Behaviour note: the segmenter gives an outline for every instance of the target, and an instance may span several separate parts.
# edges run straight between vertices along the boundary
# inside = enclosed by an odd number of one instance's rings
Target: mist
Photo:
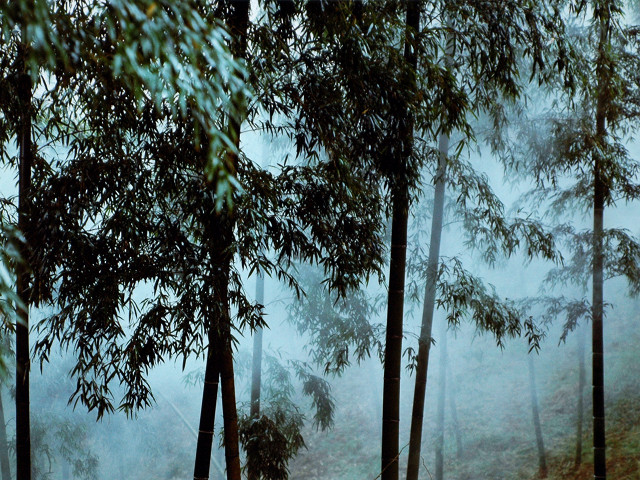
[[[640,282],[640,145],[635,137],[640,115],[638,3],[594,2],[441,2],[185,2],[22,2],[0,7],[0,389],[0,476],[1,480],[220,479],[234,480],[601,479],[640,479],[640,329],[638,325]]]

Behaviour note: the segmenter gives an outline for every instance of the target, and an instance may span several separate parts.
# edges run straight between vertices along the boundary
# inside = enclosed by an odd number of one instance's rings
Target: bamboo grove
[[[289,476],[288,463],[304,445],[301,414],[292,400],[292,373],[313,405],[315,426],[331,428],[334,407],[326,374],[338,374],[377,350],[383,365],[379,479],[400,479],[400,389],[404,351],[416,372],[406,479],[426,478],[421,466],[425,397],[435,309],[445,311],[447,326],[468,322],[503,346],[507,338],[523,336],[530,352],[539,350],[544,322],[565,320],[563,337],[592,324],[593,451],[595,479],[606,479],[603,334],[606,278],[625,276],[633,296],[640,291],[640,246],[630,231],[604,227],[605,208],[639,197],[638,164],[624,146],[640,115],[638,30],[624,14],[638,5],[609,0],[312,1],[268,0],[257,1],[83,0],[22,0],[0,3],[0,162],[17,175],[18,192],[0,199],[1,256],[0,308],[3,318],[3,382],[15,382],[16,479],[38,478],[31,455],[30,374],[32,360],[46,373],[51,355],[60,350],[72,353],[70,375],[76,387],[68,402],[102,417],[122,413],[131,417],[156,402],[148,377],[155,367],[175,359],[184,366],[196,357],[204,367],[193,479],[209,479],[213,448],[223,434],[226,479],[283,479]],[[440,254],[447,218],[458,221],[458,235],[489,263],[512,257],[548,262],[550,285],[575,284],[592,293],[591,302],[564,298],[530,299],[520,303],[500,297],[463,261]],[[291,319],[309,340],[311,359],[284,367],[263,352],[262,330],[271,327],[264,303],[264,277],[275,279],[292,292]],[[486,144],[510,176],[531,183],[530,206],[547,202],[556,213],[554,222],[506,210],[487,177],[476,171],[468,154]],[[238,413],[236,356],[239,339],[255,334],[250,414]],[[269,165],[251,155],[245,140],[255,131],[284,146]],[[406,304],[413,300],[423,307],[416,352],[406,344]],[[586,206],[592,214],[593,229],[577,230],[561,215]],[[279,407],[260,398],[270,371],[281,379]],[[415,230],[412,223],[426,208],[431,228]],[[533,360],[529,363],[534,417],[538,411]],[[438,440],[435,477],[442,480],[442,442]],[[247,274],[260,278],[255,299],[248,291]],[[530,101],[547,109],[537,117],[526,108]],[[369,284],[384,287],[382,298],[371,298]],[[220,389],[223,425],[214,425]],[[386,311],[385,323],[378,329],[369,319]],[[424,195],[433,185],[434,201],[425,208]],[[540,473],[547,472],[540,435]],[[448,375],[442,351],[441,382]]]

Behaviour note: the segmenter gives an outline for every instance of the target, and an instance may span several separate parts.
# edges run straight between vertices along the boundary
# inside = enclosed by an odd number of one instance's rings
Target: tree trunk
[[[210,361],[215,362],[211,372],[213,385],[220,379],[222,402],[226,467],[228,480],[241,480],[241,473],[239,455],[239,443],[231,335],[231,321],[229,299],[230,268],[232,260],[231,249],[233,242],[234,216],[232,205],[226,205],[228,211],[214,213],[213,228],[207,238],[211,241],[212,271],[217,317],[217,324],[209,323],[209,346],[210,352],[213,344],[214,356],[208,355],[207,368]],[[230,12],[228,26],[232,36],[231,51],[235,58],[245,58],[246,52],[250,1],[230,2]],[[211,461],[211,445],[205,435],[201,446],[199,437],[197,451],[203,452],[196,460],[196,470],[204,469],[206,463],[206,476],[197,478],[208,479],[209,465]],[[201,416],[201,425],[203,416],[208,416],[207,410],[215,412],[216,397],[212,395],[213,389],[204,384]],[[242,119],[229,115],[229,135],[237,149],[240,144],[240,128]],[[229,151],[227,160],[233,174],[237,169],[237,154]],[[213,431],[213,416],[211,416],[211,427],[206,433]]]
[[[442,326],[441,343],[440,358],[438,400],[437,405],[437,431],[435,463],[435,480],[443,480],[444,446],[445,403],[446,393],[447,348],[447,323],[445,319]]]
[[[453,375],[451,369],[451,365],[448,361],[448,372],[450,381],[449,384],[449,394],[448,396],[450,405],[453,428],[455,433],[456,445],[456,455],[458,459],[461,459],[463,455],[463,445],[462,436],[458,420],[457,412],[456,395],[455,383],[453,380]]]
[[[30,368],[29,347],[29,275],[26,263],[28,257],[28,239],[26,244],[22,246],[22,261],[17,268],[16,283],[17,293],[23,304],[17,306],[16,345],[16,438],[17,480],[31,480],[31,461],[29,375]],[[18,134],[19,150],[19,188],[18,227],[27,240],[27,233],[29,220],[31,179],[31,172],[33,161],[32,132],[32,83],[26,64],[26,45],[19,45],[19,79],[17,83],[18,93],[18,98],[21,108],[20,130]]]
[[[602,253],[603,215],[603,190],[602,181],[597,174],[596,183],[596,193],[594,197],[594,260],[593,264],[592,345],[592,385],[593,389],[594,475],[594,480],[604,480],[606,476],[605,433],[604,381],[603,330],[603,257]]]
[[[208,480],[211,460],[211,452],[213,441],[213,434],[219,379],[219,360],[217,357],[217,352],[214,346],[216,343],[214,335],[215,326],[209,325],[209,342],[201,408],[199,429],[198,433],[195,464],[194,471],[194,480]]]
[[[238,424],[234,376],[232,348],[230,331],[228,327],[223,334],[223,344],[221,350],[221,385],[224,431],[225,456],[227,471],[227,480],[241,480],[241,472],[239,454],[239,443]]]
[[[231,338],[231,322],[228,293],[230,260],[228,249],[218,249],[213,247],[213,265],[223,265],[216,271],[213,279],[214,299],[211,308],[215,313],[211,318],[209,326],[209,350],[201,410],[200,429],[196,453],[196,466],[194,470],[194,480],[208,479],[213,437],[213,428],[218,386],[219,380],[222,396],[222,403],[226,468],[228,480],[241,480],[240,471],[237,414]],[[224,246],[230,243],[225,239],[230,235],[230,220],[221,214],[216,216],[219,235]]]
[[[406,249],[409,196],[406,178],[406,163],[412,150],[413,120],[408,109],[402,122],[403,126],[399,132],[404,147],[397,170],[399,178],[392,191],[392,226],[388,302],[384,370],[383,408],[381,452],[381,480],[398,480],[400,375],[401,369],[404,291],[405,279]],[[408,0],[406,16],[407,37],[405,41],[404,57],[414,71],[417,64],[417,56],[409,38],[419,30],[419,4]]]
[[[546,457],[543,439],[539,415],[539,411],[534,365],[533,358],[529,353],[528,358],[528,366],[531,396],[532,414],[536,438],[536,442],[538,451],[539,467],[539,473],[541,478],[547,478],[547,472]]]
[[[577,423],[576,448],[575,465],[576,469],[581,465],[582,457],[582,445],[584,414],[584,390],[586,382],[585,355],[585,331],[583,326],[580,326],[577,333],[577,349],[579,369],[579,374],[577,398]]]
[[[594,191],[593,206],[594,212],[593,243],[592,316],[592,377],[593,399],[593,444],[594,466],[594,480],[606,480],[604,380],[603,325],[603,221],[605,192],[606,188],[602,174],[603,161],[598,150],[594,156]],[[604,146],[607,134],[606,127],[606,116],[610,101],[609,90],[611,81],[610,77],[608,56],[611,15],[609,1],[600,6],[598,26],[600,36],[598,47],[598,57],[596,63],[597,87],[596,126],[596,143],[600,146]]]
[[[254,334],[253,350],[252,369],[251,402],[251,417],[256,418],[260,415],[261,369],[262,365],[263,327],[258,327]],[[256,280],[256,302],[262,306],[264,303],[264,276],[259,273]]]
[[[11,473],[9,455],[4,408],[2,397],[2,390],[0,387],[0,469],[2,473],[2,480],[11,480]]]
[[[398,480],[399,433],[399,393],[401,365],[403,307],[404,289],[404,279],[406,255],[406,242],[408,199],[406,192],[394,195],[389,291],[384,370],[383,410],[382,439],[382,480]]]
[[[420,333],[412,414],[407,475],[407,480],[417,480],[419,476],[420,458],[424,409],[429,357],[437,280],[442,229],[445,193],[446,159],[449,147],[449,136],[441,135],[439,141],[439,161],[436,176],[429,254],[423,308],[421,329]]]
[[[222,281],[220,287],[219,300],[223,309],[220,323],[221,345],[220,352],[221,356],[220,369],[223,415],[225,454],[228,480],[241,480],[241,472],[239,452],[239,439],[237,415],[231,334],[231,320],[229,300],[230,267],[233,260],[230,253],[233,242],[233,232],[235,221],[233,210],[235,206],[230,206],[229,217],[224,224],[223,230],[224,248],[221,253],[224,257],[223,263],[223,271],[218,276]],[[230,10],[229,29],[233,38],[231,46],[231,51],[235,58],[245,59],[247,47],[247,37],[250,1],[232,1]],[[239,148],[242,118],[230,115],[229,130],[236,147]],[[237,170],[238,156],[233,152],[230,162],[233,166],[233,173]]]
[[[263,333],[263,327],[258,327],[254,333],[252,371],[251,398],[251,408],[250,412],[251,418],[256,419],[260,416],[261,373],[262,361]],[[256,281],[256,302],[261,305],[264,305],[264,276],[259,272]],[[248,470],[248,480],[257,480],[259,477],[254,471]]]

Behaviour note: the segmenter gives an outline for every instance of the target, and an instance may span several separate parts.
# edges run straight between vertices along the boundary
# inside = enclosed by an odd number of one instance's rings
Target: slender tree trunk
[[[220,351],[221,355],[220,369],[224,430],[225,456],[228,480],[241,480],[238,424],[231,335],[231,320],[229,300],[230,267],[233,260],[230,253],[233,242],[233,232],[235,221],[234,206],[230,206],[229,217],[224,226],[224,237],[225,241],[223,253],[224,275],[219,278],[223,281],[220,286],[219,300],[223,309],[220,323],[221,343]],[[229,1],[230,9],[229,29],[233,37],[231,48],[234,57],[245,59],[247,47],[247,37],[250,2],[246,1]],[[240,131],[242,119],[232,115],[230,119],[230,134],[235,143],[237,149],[240,144]],[[236,153],[230,155],[230,162],[233,166],[233,172],[236,173],[238,160]]]
[[[219,361],[215,347],[216,342],[214,336],[215,326],[209,325],[209,343],[203,390],[198,436],[197,440],[196,455],[194,471],[194,480],[207,480],[209,477],[213,439],[214,422],[216,410],[216,404],[219,382]]]
[[[262,368],[263,327],[258,327],[254,334],[253,348],[252,371],[251,400],[251,407],[250,414],[253,419],[259,418],[260,414],[261,373]],[[264,305],[264,276],[259,272],[256,281],[256,300],[259,305]],[[258,476],[255,471],[248,470],[248,480],[258,480]]]
[[[429,255],[423,306],[422,320],[416,368],[416,375],[412,413],[407,474],[407,480],[417,480],[419,476],[420,458],[424,409],[433,318],[435,306],[435,299],[439,260],[445,196],[446,159],[449,147],[449,136],[441,135],[439,141],[439,161],[436,176]]]
[[[216,213],[213,220],[214,228],[208,237],[212,244],[212,260],[214,291],[217,307],[217,324],[209,324],[209,349],[213,345],[214,355],[207,357],[216,364],[211,373],[216,379],[220,379],[222,402],[226,467],[228,480],[241,480],[241,473],[239,455],[239,447],[232,346],[231,341],[231,321],[229,299],[230,268],[232,260],[231,247],[233,243],[234,216],[233,206],[227,205],[229,211]],[[229,1],[230,12],[228,26],[232,36],[231,51],[235,58],[245,58],[246,52],[250,1]],[[240,133],[241,119],[229,115],[229,135],[237,149],[240,144]],[[213,390],[204,385],[201,421],[205,410],[209,409],[215,413],[216,396],[212,396]],[[211,444],[200,445],[200,439],[196,451],[202,449],[201,463],[206,465],[206,476],[197,478],[207,479],[209,466],[211,459]],[[229,165],[234,175],[237,169],[237,154],[228,153]],[[203,442],[207,442],[207,438],[203,436]],[[200,468],[196,460],[196,469]],[[212,432],[213,420],[210,427]]]
[[[448,396],[450,405],[452,421],[455,434],[456,444],[456,455],[458,459],[461,459],[463,455],[463,445],[462,436],[459,424],[457,412],[456,395],[455,383],[453,380],[453,376],[451,366],[451,362],[448,362],[448,372],[450,381],[449,384],[449,394]]]
[[[602,245],[603,223],[603,192],[602,181],[597,174],[596,183],[596,193],[594,197],[594,251],[593,274],[593,299],[592,306],[593,310],[592,333],[592,376],[593,398],[594,466],[594,480],[604,480],[606,476],[605,433],[604,379],[603,330],[603,264]]]
[[[241,472],[239,454],[239,442],[237,410],[235,393],[235,389],[231,335],[231,331],[227,328],[223,335],[223,344],[221,350],[221,386],[224,429],[225,456],[228,480],[241,480]]]
[[[240,471],[237,414],[231,340],[231,322],[228,293],[230,260],[227,249],[218,250],[214,247],[213,263],[223,267],[218,268],[213,280],[214,294],[214,303],[211,307],[215,313],[209,327],[209,352],[205,374],[199,433],[196,454],[196,465],[194,471],[194,480],[208,480],[213,438],[213,428],[216,406],[218,383],[219,381],[222,395],[222,403],[226,468],[228,480],[240,480],[241,476]],[[230,233],[228,218],[221,215],[217,219],[218,231],[223,239]],[[228,244],[227,240],[221,240],[224,245]]]
[[[251,402],[251,417],[255,418],[259,417],[260,410],[261,377],[262,365],[263,327],[258,327],[254,334],[253,350],[252,369]],[[259,272],[256,281],[256,300],[258,304],[264,305],[264,276]]]
[[[577,399],[577,413],[576,448],[575,465],[576,469],[581,465],[582,459],[582,445],[584,414],[584,390],[586,383],[585,354],[585,330],[583,326],[580,326],[577,333],[577,349],[579,369],[579,373]]]
[[[222,394],[222,406],[224,433],[225,456],[228,480],[240,480],[241,476],[238,440],[238,416],[236,404],[231,337],[231,317],[229,309],[229,291],[230,269],[232,260],[230,248],[233,243],[233,229],[234,223],[232,206],[228,206],[229,211],[225,213],[215,213],[213,221],[214,227],[208,236],[212,244],[212,272],[213,277],[216,318],[212,318],[209,325],[209,344],[200,418],[201,431],[198,436],[194,474],[194,480],[205,480],[209,478],[209,466],[211,462],[211,450],[213,439],[213,427],[218,386],[219,381]],[[246,53],[248,24],[249,20],[249,1],[230,2],[231,12],[229,19],[229,28],[233,37],[231,50],[236,58],[244,58]],[[230,116],[229,125],[229,134],[237,149],[240,144],[240,119]],[[235,173],[237,166],[237,155],[231,153],[229,156],[232,173]]]
[[[405,276],[407,228],[409,204],[408,185],[405,176],[407,160],[411,152],[413,135],[413,120],[407,110],[400,133],[403,149],[398,168],[399,178],[392,191],[392,231],[387,320],[384,371],[383,409],[381,453],[381,480],[398,480],[399,434],[399,410],[403,320],[403,311]],[[407,35],[404,54],[408,64],[415,70],[417,63],[417,55],[410,39],[419,30],[419,6],[417,2],[408,1],[406,17]]]
[[[16,327],[16,438],[17,480],[31,480],[31,457],[29,379],[30,364],[29,353],[29,274],[26,264],[28,243],[22,247],[22,262],[18,265],[16,279],[17,294],[22,301],[22,305],[18,305],[17,312],[18,319]],[[19,189],[18,226],[21,231],[27,237],[31,183],[31,172],[33,161],[32,132],[32,82],[26,66],[26,46],[21,45],[19,49],[19,66],[18,95],[21,108],[21,125],[18,133],[19,151]]]
[[[603,323],[603,230],[604,202],[606,186],[602,175],[603,161],[598,151],[594,156],[594,190],[593,207],[594,211],[593,244],[592,317],[592,377],[593,399],[593,434],[594,480],[602,480],[606,479],[604,380]],[[606,127],[606,116],[610,101],[609,97],[610,79],[608,51],[610,40],[611,2],[602,2],[599,12],[598,23],[600,36],[598,47],[598,56],[596,66],[597,84],[596,131],[596,140],[597,144],[604,146],[607,134]]]
[[[440,358],[439,375],[439,383],[437,409],[437,435],[436,444],[435,467],[435,480],[443,480],[444,448],[444,436],[445,414],[446,382],[447,358],[447,323],[445,319],[442,326]]]
[[[2,473],[2,480],[11,480],[11,473],[9,455],[4,408],[2,397],[2,390],[0,387],[0,469]]]
[[[534,361],[532,356],[528,354],[528,366],[531,396],[532,414],[536,438],[536,442],[538,451],[539,467],[540,478],[547,478],[547,473],[546,456],[543,439],[539,415],[539,409],[536,384],[535,379]]]
[[[399,393],[401,365],[402,333],[404,287],[404,278],[406,255],[406,242],[408,199],[405,191],[405,195],[394,195],[392,230],[392,237],[387,324],[384,371],[382,442],[382,480],[398,480],[399,431]]]

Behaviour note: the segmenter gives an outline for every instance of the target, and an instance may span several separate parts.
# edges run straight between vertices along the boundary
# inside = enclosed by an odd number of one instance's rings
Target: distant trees
[[[446,376],[448,359],[447,346],[447,333],[448,325],[444,322],[441,327],[440,338],[439,379],[437,405],[436,436],[435,457],[435,480],[442,480],[444,477],[444,458],[445,402],[447,386],[447,380]]]
[[[250,418],[255,421],[260,417],[260,405],[262,377],[263,337],[263,327],[258,327],[254,333],[251,376]],[[265,280],[263,275],[259,271],[256,280],[256,302],[260,305],[264,305],[264,286]],[[254,471],[249,466],[248,477],[249,480],[254,480],[259,478]]]
[[[586,336],[584,324],[577,326],[578,331],[576,336],[577,342],[578,370],[577,405],[576,406],[576,448],[574,465],[577,468],[582,464],[583,441],[584,409],[584,391],[586,384],[585,351]]]
[[[306,362],[287,360],[278,355],[265,354],[264,394],[262,396],[261,414],[257,418],[251,410],[240,417],[240,441],[247,454],[246,468],[255,476],[267,480],[288,479],[290,461],[306,443],[301,432],[306,420],[301,405],[296,404],[296,397],[305,396],[311,400],[311,409],[313,413],[313,426],[324,431],[333,426],[334,412],[334,400],[331,394],[329,383],[323,378],[314,374]]]
[[[535,376],[535,367],[533,358],[529,352],[527,360],[528,366],[529,381],[531,401],[532,418],[532,422],[534,426],[538,455],[539,471],[540,478],[546,478],[548,474],[547,467],[546,455],[543,438],[539,410],[538,393]]]
[[[456,200],[458,213],[464,220],[464,227],[471,238],[469,244],[478,247],[489,261],[494,261],[499,251],[509,256],[523,243],[529,256],[540,255],[550,258],[557,258],[552,242],[538,224],[519,218],[507,221],[502,210],[502,205],[484,179],[459,158],[465,146],[476,142],[469,116],[484,114],[494,121],[494,127],[499,130],[503,124],[502,111],[504,105],[519,97],[523,89],[518,71],[521,61],[520,50],[532,63],[532,76],[544,80],[547,68],[557,67],[562,71],[563,43],[560,39],[557,48],[546,51],[541,47],[550,37],[562,35],[563,23],[554,23],[558,8],[557,4],[531,9],[519,2],[502,3],[509,13],[497,19],[488,14],[492,6],[462,2],[443,2],[435,5],[428,15],[425,31],[432,31],[439,44],[438,57],[447,94],[440,97],[430,106],[433,110],[425,135],[428,142],[433,131],[438,133],[437,169],[434,175],[435,192],[428,258],[424,266],[425,286],[422,327],[419,339],[407,479],[418,478],[425,390],[433,314],[436,303],[450,309],[449,321],[459,322],[463,310],[472,310],[479,329],[493,331],[499,340],[511,324],[513,333],[521,333],[516,310],[493,298],[493,312],[489,321],[480,313],[483,309],[492,310],[491,304],[482,304],[490,298],[484,295],[480,281],[476,289],[464,284],[467,272],[456,268],[452,283],[440,280],[440,246],[445,186],[449,186]],[[462,138],[449,159],[449,134],[457,127]],[[442,475],[442,457],[436,454],[436,476]],[[530,340],[535,341],[533,326],[523,322]]]
[[[9,446],[6,428],[6,417],[2,397],[2,393],[0,390],[0,470],[2,473],[2,480],[11,479],[11,467],[9,457]]]
[[[546,309],[566,313],[565,337],[583,317],[592,321],[592,361],[594,460],[594,478],[606,479],[603,330],[604,302],[603,283],[606,278],[622,275],[629,281],[631,293],[638,293],[640,267],[637,254],[640,250],[639,242],[628,231],[618,228],[604,228],[604,209],[618,201],[637,200],[640,191],[637,180],[640,163],[631,157],[625,146],[628,132],[640,113],[637,74],[640,62],[636,49],[638,42],[636,27],[625,25],[622,2],[597,0],[592,2],[574,2],[571,7],[571,67],[576,73],[574,84],[567,85],[560,81],[552,85],[550,95],[552,103],[543,116],[521,128],[524,149],[531,162],[516,162],[511,164],[531,175],[537,184],[532,198],[546,203],[562,220],[567,219],[565,212],[591,210],[594,226],[589,230],[579,230],[569,223],[557,227],[558,234],[565,238],[570,255],[566,265],[551,272],[547,278],[555,284],[566,282],[587,288],[586,278],[591,277],[592,300],[590,304],[586,301],[568,301],[560,308],[556,300]]]

